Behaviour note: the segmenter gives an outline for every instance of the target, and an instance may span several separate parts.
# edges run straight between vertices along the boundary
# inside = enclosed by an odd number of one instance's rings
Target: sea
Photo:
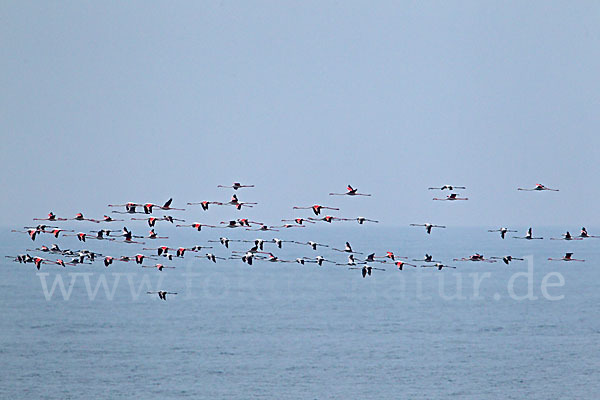
[[[366,225],[349,228],[325,224],[276,232],[260,232],[162,227],[156,230],[170,239],[145,240],[146,246],[93,240],[82,243],[71,237],[58,238],[43,234],[33,243],[26,234],[10,232],[10,226],[0,230],[0,399],[130,399],[134,398],[247,399],[563,399],[600,399],[600,238],[577,241],[548,240],[564,233],[566,227],[536,227],[533,234],[545,240],[520,240],[528,227],[520,227],[503,240],[489,226],[435,229],[428,235],[422,227]],[[217,264],[195,256],[211,252],[224,258],[251,247],[253,243],[231,242],[228,249],[209,241],[225,235],[232,239],[312,240],[329,245],[314,251],[309,246],[285,242],[281,249],[267,242],[264,249],[284,260],[320,255],[339,264],[347,261],[347,254],[332,250],[350,242],[358,260],[370,252],[382,257],[388,251],[419,267],[405,266],[401,271],[392,263],[368,263],[378,269],[364,279],[360,270],[345,265],[256,261],[250,266],[237,259],[217,260]],[[68,249],[87,249],[106,255],[156,254],[154,250],[141,251],[142,247],[211,245],[215,248],[185,253],[184,258],[147,260],[144,265],[162,264],[176,268],[160,270],[117,261],[105,268],[101,257],[92,264],[72,266],[20,264],[9,258],[25,252],[55,260],[59,257],[32,250],[53,243]],[[489,257],[509,255],[526,259],[508,264],[452,260],[476,253]],[[457,269],[423,268],[417,260],[426,254]],[[586,262],[548,261],[567,253]],[[146,291],[176,291],[164,301]],[[590,235],[600,234],[600,228],[587,227]],[[571,233],[577,236],[580,227],[571,227]]]

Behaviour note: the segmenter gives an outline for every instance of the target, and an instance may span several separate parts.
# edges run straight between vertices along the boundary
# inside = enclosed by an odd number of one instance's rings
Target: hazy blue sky
[[[344,1],[96,2],[1,1],[0,5],[0,91],[2,223],[19,226],[50,211],[71,217],[77,210],[98,218],[112,201],[162,202],[174,196],[174,206],[201,200],[227,200],[231,192],[215,186],[236,181],[256,184],[256,189],[238,192],[242,201],[260,201],[260,207],[235,214],[259,218],[272,225],[282,217],[295,217],[291,205],[340,204],[342,217],[362,215],[401,225],[423,221],[459,225],[560,225],[573,230],[583,225],[600,225],[597,202],[600,197],[598,152],[600,148],[600,2],[438,1],[348,2]],[[433,202],[428,186],[445,184],[466,185],[469,202]],[[349,182],[374,198],[328,198],[329,191],[342,191]],[[539,181],[561,192],[516,192],[517,186],[532,186]],[[221,209],[215,215],[194,213],[207,223],[226,216]]]

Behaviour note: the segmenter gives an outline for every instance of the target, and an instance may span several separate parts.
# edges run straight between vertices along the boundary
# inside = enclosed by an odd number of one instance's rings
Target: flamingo
[[[517,258],[510,255],[506,255],[508,256],[500,257],[490,257],[490,259],[501,260],[506,264],[508,265],[511,261],[516,260],[524,261],[523,260],[525,259],[521,258]]]
[[[68,219],[64,218],[59,218],[51,211],[50,211],[47,218],[34,218],[33,220],[53,221],[65,221]]]
[[[130,231],[125,227],[124,226],[122,232],[120,236],[123,236],[124,238],[124,243],[129,243],[144,244],[144,242],[141,242],[133,241],[133,238],[142,238],[142,236],[134,236],[131,231]]]
[[[408,263],[402,261],[398,261],[394,263],[398,268],[399,270],[403,270],[403,268],[405,265],[409,266],[416,267],[416,265]]]
[[[146,220],[148,224],[150,227],[154,227],[157,221],[167,221],[171,223],[174,223],[174,221],[185,222],[185,220],[173,218],[172,216],[162,216],[164,217],[159,217],[139,218],[131,218],[131,220]]]
[[[146,214],[150,214],[154,211],[153,210],[154,207],[159,208],[163,210],[168,210],[185,211],[185,209],[174,208],[172,207],[171,206],[173,199],[171,198],[165,202],[162,206],[152,203],[147,203],[143,205],[145,215]]]
[[[368,275],[371,276],[372,272],[372,270],[378,270],[385,271],[385,269],[372,267],[368,265],[364,265],[363,267],[351,267],[348,269],[360,269],[362,274],[363,279],[364,278]]]
[[[553,261],[577,261],[584,262],[585,260],[580,259],[576,259],[572,258],[573,253],[571,252],[567,253],[566,253],[564,257],[559,259],[552,258],[548,258],[548,260]]]
[[[187,205],[201,205],[202,209],[206,212],[209,208],[210,203],[211,204],[220,205],[225,205],[221,202],[207,201],[204,201],[200,202],[188,202]]]
[[[173,250],[173,249],[166,246],[161,246],[157,248],[144,248],[141,250],[155,250],[157,251],[157,255],[160,256],[163,254],[166,254],[170,251],[168,250]]]
[[[424,226],[426,230],[427,234],[430,234],[433,227],[440,228],[446,228],[446,226],[430,224],[431,223],[425,223],[423,224],[410,224],[410,226]]]
[[[103,261],[105,266],[106,267],[107,267],[113,263],[114,258],[110,256],[106,256]]]
[[[456,267],[454,266],[450,266],[442,264],[438,262],[433,265],[421,265],[421,267],[432,267],[436,268],[441,271],[444,268],[451,268],[456,269]]]
[[[322,209],[326,209],[339,211],[339,208],[330,207],[318,205],[312,205],[314,206],[306,207],[294,206],[293,209],[311,209],[314,213],[315,215],[319,215]]]
[[[575,240],[582,240],[585,238],[581,237],[573,237],[568,230],[565,234],[561,235],[563,237],[557,238],[550,238],[550,240],[568,240],[566,241]]]
[[[218,185],[217,187],[222,188],[231,188],[235,190],[237,190],[241,188],[252,188],[255,186],[253,185],[242,185],[242,184],[238,182],[234,182],[231,186]]]
[[[362,253],[353,251],[351,246],[349,242],[347,242],[345,243],[345,247],[344,249],[340,249],[332,248],[332,250],[340,252],[352,253],[355,254],[364,254]]]
[[[283,239],[273,238],[272,241],[274,243],[278,246],[277,247],[281,249],[283,243],[294,243],[294,241],[282,240]]]
[[[396,257],[405,259],[409,259],[406,257],[402,257],[396,256],[393,252],[387,251],[386,254],[385,258],[388,258],[392,260],[394,262]]]
[[[77,213],[75,217],[69,220],[86,221],[88,221],[96,223],[98,223],[101,221],[94,219],[85,218],[82,213]]]
[[[518,232],[515,230],[509,230],[508,228],[502,227],[500,229],[492,230],[488,230],[488,232],[500,232],[500,235],[502,239],[505,239],[505,234],[508,232]]]
[[[152,266],[142,265],[143,268],[155,268],[159,271],[163,271],[162,270],[167,268],[170,269],[174,269],[177,267],[165,266],[164,265],[159,263]]]
[[[455,193],[452,193],[445,198],[433,198],[433,200],[443,201],[447,201],[464,200],[468,200],[468,198],[460,198],[456,196],[459,196]]]
[[[202,224],[198,222],[195,222],[195,223],[188,225],[176,225],[176,227],[191,227],[197,230],[197,231],[201,231],[202,227],[206,227],[217,228],[216,226],[212,225]]]
[[[552,189],[547,187],[543,185],[538,183],[539,184],[536,184],[534,188],[519,188],[516,190],[523,191],[545,191],[543,190],[550,191],[559,191],[559,189]]]
[[[115,205],[111,204],[108,205],[108,207],[125,207],[125,212],[119,211],[113,211],[114,213],[127,214],[131,214],[140,213],[142,212],[137,212],[136,209],[138,207],[142,207],[142,204],[135,203],[131,202],[127,202],[129,203]]]
[[[250,202],[240,202],[238,199],[236,194],[233,194],[230,201],[227,203],[223,203],[226,205],[231,205],[235,206],[238,210],[241,210],[242,206],[246,206],[252,208],[254,204],[255,205],[258,203]]]
[[[46,233],[50,233],[56,238],[58,238],[60,233],[63,232],[74,232],[73,230],[55,229],[51,230],[53,231],[46,231],[42,230],[41,232]]]
[[[304,228],[307,226],[303,225],[285,224],[282,225],[272,226],[272,228],[283,228],[287,229],[294,228]]]
[[[158,236],[154,229],[151,229],[149,232],[148,238],[151,239],[168,239],[168,237],[162,237]]]
[[[314,262],[315,262],[320,266],[322,266],[324,262],[335,263],[334,261],[328,260],[323,257],[319,255],[319,256],[316,257]]]
[[[122,222],[125,220],[119,219],[114,219],[111,217],[107,215],[104,215],[103,218],[102,222]]]
[[[367,262],[377,262],[384,263],[387,261],[383,260],[377,260],[376,258],[386,258],[384,257],[376,257],[375,254],[376,253],[372,253],[368,255],[367,255],[364,261]]]
[[[309,217],[308,219],[312,221],[323,221],[329,223],[330,223],[335,220],[337,221],[348,220],[350,219],[340,218],[336,217],[327,215],[327,216],[320,218],[315,218]]]
[[[254,240],[242,240],[242,242],[249,243],[254,243],[255,247],[258,249],[263,250],[264,248],[264,240],[262,239],[256,239]]]
[[[533,237],[532,232],[532,228],[530,227],[527,232],[525,236],[523,237],[513,237],[513,238],[531,240],[536,239],[540,240],[544,238],[542,237]]]
[[[280,221],[285,222],[294,222],[299,225],[303,225],[303,222],[314,224],[315,222],[302,218],[296,218],[291,220],[289,219],[283,219]]]
[[[430,187],[427,189],[432,190],[446,190],[452,191],[455,189],[466,189],[466,187],[462,186],[448,185],[444,185],[441,187]]]
[[[304,245],[309,245],[313,250],[317,250],[317,246],[325,247],[329,247],[328,245],[322,244],[312,241],[305,242],[301,242],[293,241],[293,243]]]
[[[453,259],[453,261],[465,261],[482,262],[486,262],[493,263],[497,261],[495,260],[487,259],[486,260],[482,254],[477,253],[468,257],[458,258]]]
[[[345,265],[349,265],[353,266],[359,264],[366,264],[366,262],[361,261],[357,262],[355,259],[353,254],[349,254],[347,263],[336,263],[336,265],[344,266]]]
[[[378,220],[368,219],[360,216],[356,218],[357,222],[362,225],[365,222],[379,223],[379,221]]]
[[[278,231],[278,229],[274,229],[274,227],[270,227],[266,225],[262,225],[258,228],[254,229],[250,228],[246,228],[246,230],[253,231]]]
[[[222,257],[218,257],[211,253],[206,253],[205,256],[197,256],[195,257],[202,258],[206,258],[214,263],[218,262],[215,260],[219,259],[222,260],[226,260],[226,259]]]
[[[581,230],[579,237],[584,238],[599,238],[600,236],[593,236],[589,235],[585,227],[582,227]]]
[[[223,245],[227,248],[229,247],[229,242],[239,242],[242,240],[236,240],[230,239],[226,237],[220,237],[218,241],[212,240],[208,240],[208,242],[213,242],[220,243]]]
[[[166,295],[169,294],[176,295],[179,293],[175,292],[161,291],[163,290],[159,291],[147,291],[147,294],[158,294],[159,298],[165,301],[166,301]]]
[[[432,262],[436,263],[440,261],[433,260],[433,256],[429,254],[426,253],[423,259],[413,259],[412,261]]]
[[[358,193],[356,188],[354,188],[350,185],[348,185],[347,188],[347,192],[343,193],[329,193],[329,195],[338,195],[359,196],[371,196],[371,194],[359,193]]]

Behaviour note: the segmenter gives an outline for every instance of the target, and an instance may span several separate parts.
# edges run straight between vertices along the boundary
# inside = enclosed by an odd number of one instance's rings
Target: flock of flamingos
[[[185,211],[185,209],[172,207],[172,198],[163,204],[140,203],[111,204],[107,207],[122,209],[112,211],[113,214],[129,215],[130,220],[147,220],[150,230],[147,236],[135,235],[126,227],[119,231],[101,229],[88,232],[70,230],[47,224],[57,224],[69,220],[90,222],[96,224],[107,224],[125,221],[124,217],[116,218],[106,215],[101,219],[86,218],[82,213],[78,213],[72,218],[61,218],[50,212],[46,218],[33,218],[41,224],[11,232],[27,233],[33,242],[40,235],[49,234],[57,238],[61,236],[72,236],[83,242],[89,239],[128,243],[143,246],[146,240],[169,239],[155,232],[156,223],[165,221],[181,228],[187,227],[200,231],[204,228],[243,229],[249,231],[277,231],[281,229],[301,228],[320,222],[331,223],[335,221],[355,221],[359,224],[374,223],[379,221],[360,216],[355,218],[344,218],[321,214],[325,210],[339,211],[339,208],[320,205],[294,206],[293,210],[311,210],[314,215],[287,220],[282,218],[283,225],[272,226],[242,218],[222,222],[218,225],[209,225],[197,222],[185,224],[185,220],[168,215],[156,216],[155,212]],[[371,265],[391,263],[400,270],[407,266],[416,268],[417,264],[406,262],[409,257],[399,257],[389,250],[385,255],[365,254],[353,250],[349,241],[339,248],[313,241],[301,242],[274,238],[270,240],[258,239],[249,240],[231,239],[224,236],[207,242],[220,244],[230,253],[228,257],[220,257],[210,252],[195,256],[207,259],[215,263],[219,260],[236,259],[253,266],[254,261],[288,263],[315,263],[320,266],[327,263],[359,270],[363,278],[371,275],[374,270],[386,271]],[[107,268],[115,261],[134,262],[144,268],[154,268],[160,271],[174,267],[159,263],[152,265],[143,264],[145,260],[183,258],[186,252],[197,253],[214,246],[195,246],[190,248],[161,246],[153,248],[141,247],[141,251],[153,251],[154,255],[138,253],[133,256],[116,256],[104,255],[87,250],[63,250],[56,244],[33,249],[27,249],[26,253],[8,257],[19,263],[33,263],[39,270],[43,264],[56,264],[62,267],[93,263],[100,258]],[[294,260],[283,260],[265,249],[266,242],[280,249],[286,243],[308,247],[315,251],[325,248],[337,253],[343,253],[348,257],[346,262],[327,259],[321,255],[301,257]],[[200,205],[205,212],[212,206],[230,206],[240,210],[253,207],[258,203],[240,201],[234,192],[229,202],[204,201],[186,204],[190,206]],[[506,264],[523,259],[508,255],[487,258],[477,253],[468,257],[452,260],[491,263],[501,260]],[[439,187],[430,187],[429,190],[449,191],[449,195],[439,198],[434,196],[433,201],[467,201],[467,198],[454,193],[454,189],[467,189],[463,186],[446,185]],[[457,268],[433,259],[433,255],[425,254],[424,258],[411,260],[420,263],[421,268]],[[550,240],[580,240],[600,237],[589,235],[583,226],[578,236],[572,236],[568,231],[560,237]],[[332,196],[372,196],[348,185],[346,192],[328,194]],[[241,251],[235,250],[229,251],[230,242],[248,243],[249,249]],[[446,228],[445,226],[427,223],[409,225],[424,227],[427,234],[431,234],[433,228]],[[559,191],[538,183],[533,189],[517,188],[521,191]],[[218,185],[219,188],[227,188],[237,190],[255,187],[236,182],[228,186]],[[547,258],[552,261],[586,261],[572,257],[573,253],[567,253],[561,258]],[[517,239],[540,240],[544,238],[534,236],[530,227],[524,236],[512,236]],[[178,293],[160,290],[147,293],[157,295],[164,301],[167,295]],[[507,233],[517,231],[503,227],[487,232],[499,232],[503,240]],[[42,252],[53,259],[39,256],[31,256],[29,252]]]

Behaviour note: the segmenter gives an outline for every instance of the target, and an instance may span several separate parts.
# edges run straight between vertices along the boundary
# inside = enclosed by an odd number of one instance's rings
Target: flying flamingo
[[[455,193],[452,193],[445,198],[433,198],[433,200],[443,201],[447,201],[464,200],[468,200],[468,198],[460,198],[456,196],[459,196]]]
[[[319,215],[322,209],[336,210],[339,211],[339,208],[329,207],[318,205],[312,205],[314,206],[306,207],[294,206],[293,209],[311,209],[314,213],[315,215]]]
[[[155,268],[159,271],[163,271],[162,270],[167,268],[170,269],[174,269],[177,267],[165,266],[162,264],[156,264],[152,266],[142,265],[143,268]]]
[[[147,294],[158,294],[159,298],[165,301],[166,301],[166,295],[168,294],[177,295],[177,292],[159,291],[147,291]]]
[[[563,237],[557,238],[550,238],[550,240],[582,240],[585,238],[581,237],[573,237],[568,230],[566,233],[561,235]]]
[[[144,211],[146,214],[150,214],[154,211],[153,210],[154,207],[159,208],[163,210],[168,210],[185,211],[185,209],[174,208],[172,207],[171,206],[173,199],[171,198],[165,202],[162,206],[152,203],[147,203],[143,205]]]
[[[351,267],[348,269],[360,269],[362,274],[363,279],[364,278],[368,275],[371,276],[372,272],[372,270],[378,270],[385,271],[385,269],[372,267],[368,265],[366,265],[362,267]]]
[[[94,219],[89,219],[84,217],[82,213],[77,213],[75,217],[69,220],[86,221],[88,221],[96,223],[102,222],[101,221]]]
[[[548,258],[548,260],[553,261],[577,261],[584,262],[585,260],[580,259],[576,259],[572,258],[573,253],[571,251],[570,253],[566,253],[564,257],[559,259],[552,258]]]
[[[428,223],[424,223],[426,224],[410,224],[410,226],[424,226],[426,230],[427,234],[430,234],[433,227],[440,228],[446,228],[446,226],[439,225],[435,225]]]
[[[202,258],[206,258],[214,263],[218,262],[215,260],[219,259],[222,260],[226,260],[225,258],[216,256],[214,254],[210,253],[206,253],[205,256],[197,256],[195,257]]]
[[[544,185],[537,183],[534,188],[528,189],[530,188],[519,188],[516,190],[523,191],[545,191],[543,190],[552,191],[559,191],[559,189],[553,189],[546,187]]]
[[[220,240],[208,240],[208,242],[213,242],[220,243],[226,247],[227,248],[229,247],[229,243],[232,242],[239,242],[242,240],[236,240],[230,239],[226,237],[222,237],[218,239]]]
[[[209,209],[209,205],[212,204],[219,205],[223,205],[223,203],[221,202],[205,201],[201,201],[203,202],[188,202],[187,205],[201,205],[202,209],[205,211],[207,211]]]
[[[240,202],[238,199],[236,194],[233,194],[231,200],[227,203],[223,203],[226,205],[231,205],[236,207],[236,209],[241,210],[243,206],[246,206],[252,208],[254,204],[255,205],[258,203],[250,202]]]
[[[359,196],[371,196],[371,194],[358,193],[356,188],[354,188],[350,185],[348,185],[347,188],[347,192],[343,193],[329,193],[329,195],[338,195]]]
[[[368,222],[379,223],[379,221],[377,220],[369,219],[360,216],[356,218],[358,224],[364,224],[364,222]]]
[[[355,254],[364,254],[362,253],[353,251],[351,246],[349,242],[347,242],[345,243],[345,247],[344,249],[340,249],[332,248],[332,250],[340,252],[352,253]]]
[[[41,232],[46,233],[51,233],[56,238],[58,238],[60,233],[63,232],[74,232],[73,230],[55,229],[51,230],[53,231],[46,231],[42,230]]]
[[[308,219],[312,221],[323,221],[329,223],[330,223],[335,220],[337,221],[348,220],[350,219],[348,219],[335,217],[327,215],[327,216],[320,218],[315,218],[309,217]]]
[[[125,220],[119,219],[114,219],[111,217],[107,215],[104,215],[103,218],[102,222],[121,222]]]
[[[253,185],[242,185],[242,184],[238,182],[234,182],[231,186],[218,185],[217,187],[222,188],[231,188],[235,190],[237,190],[241,188],[252,188],[255,186]]]
[[[482,262],[486,262],[493,263],[497,261],[495,260],[487,259],[486,260],[482,254],[477,253],[468,257],[458,258],[453,259],[453,261],[465,261]]]
[[[433,260],[433,256],[429,254],[425,254],[424,258],[422,259],[413,259],[412,261],[432,262],[436,263],[440,261]]]
[[[462,186],[448,185],[444,185],[441,187],[430,187],[427,189],[432,190],[446,190],[452,191],[455,189],[466,189],[466,187]]]
[[[416,265],[408,263],[402,261],[398,261],[394,263],[398,268],[399,270],[403,270],[403,268],[405,265],[409,266],[416,267]]]
[[[397,256],[392,252],[388,251],[387,250],[385,258],[388,258],[392,260],[393,261],[395,261],[395,258],[409,259],[407,257],[403,257]]]
[[[166,246],[161,246],[157,248],[144,248],[141,250],[156,250],[158,255],[159,256],[161,256],[163,254],[169,253],[167,252],[170,250],[174,250]]]
[[[309,245],[313,250],[317,250],[317,246],[325,247],[329,247],[328,245],[322,244],[312,241],[304,242],[300,242],[294,241],[293,243],[304,245]]]
[[[54,213],[52,211],[48,213],[48,217],[46,218],[35,218],[32,220],[36,220],[53,221],[65,221],[68,219],[64,218],[60,218],[56,217]]]
[[[284,225],[272,226],[270,227],[273,228],[287,228],[285,229],[294,228],[303,228],[307,227],[305,225],[289,224],[282,224]]]
[[[432,267],[436,268],[441,271],[444,268],[451,268],[456,269],[456,267],[452,266],[445,265],[440,263],[436,263],[432,265],[421,265],[421,267]]]
[[[283,219],[280,221],[285,222],[294,222],[299,225],[303,225],[303,222],[314,224],[315,222],[302,218],[296,218],[294,219]]]
[[[600,236],[593,236],[589,235],[585,227],[582,227],[581,230],[579,237],[584,238],[599,238]]]
[[[521,258],[517,258],[510,255],[506,255],[508,256],[500,257],[490,257],[490,259],[502,260],[504,263],[508,265],[511,261],[516,260],[522,261],[525,259]]]
[[[278,229],[273,229],[273,227],[270,227],[266,225],[262,225],[258,228],[254,229],[250,228],[246,228],[246,230],[253,231],[278,231]]]
[[[283,239],[273,238],[272,241],[274,243],[278,246],[277,247],[281,249],[282,247],[282,243],[294,243],[294,241],[282,240]]]
[[[216,226],[212,225],[202,224],[198,222],[196,222],[190,225],[176,225],[176,227],[191,227],[197,230],[197,231],[201,231],[202,227],[206,227],[217,228]]]
[[[151,229],[149,232],[148,238],[151,239],[168,239],[168,237],[162,237],[158,236],[154,230],[155,229]]]
[[[492,230],[488,230],[488,232],[500,232],[500,235],[502,239],[505,239],[505,234],[508,232],[518,232],[515,230],[509,230],[508,228],[502,227],[500,229]]]
[[[174,221],[185,222],[185,220],[174,218],[171,216],[162,216],[164,217],[159,217],[139,218],[131,218],[131,220],[146,220],[148,224],[150,227],[154,227],[157,221],[167,221],[171,223],[174,223]]]
[[[336,263],[336,265],[343,266],[349,265],[351,266],[355,266],[358,264],[366,264],[366,262],[362,261],[356,261],[353,254],[349,254],[348,257],[348,259],[346,263]]]
[[[533,237],[532,232],[532,228],[530,227],[527,232],[525,236],[523,237],[513,237],[513,238],[530,240],[537,239],[541,240],[544,237]]]

